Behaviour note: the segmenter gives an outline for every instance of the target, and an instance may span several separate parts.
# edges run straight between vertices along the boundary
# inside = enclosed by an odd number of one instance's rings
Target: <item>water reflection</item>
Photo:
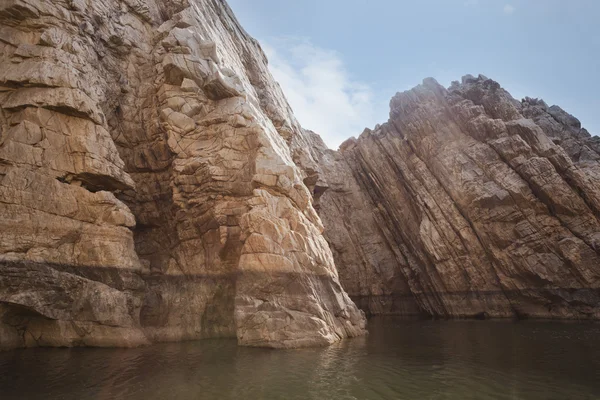
[[[262,399],[583,399],[600,399],[600,325],[551,322],[465,321],[425,321],[377,318],[370,321],[370,336],[345,341],[327,348],[278,351],[237,347],[233,340],[221,340],[166,344],[137,349],[33,349],[0,353],[0,398],[5,399]]]

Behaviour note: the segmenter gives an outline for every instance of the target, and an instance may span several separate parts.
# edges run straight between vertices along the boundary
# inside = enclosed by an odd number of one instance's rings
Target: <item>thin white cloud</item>
[[[504,13],[508,15],[513,14],[515,11],[516,10],[515,7],[510,4],[506,4],[503,9]]]
[[[351,78],[339,54],[333,51],[316,46],[306,39],[288,38],[284,39],[261,40],[261,44],[269,60],[269,67],[272,73],[281,86],[296,116],[303,127],[319,133],[330,148],[336,149],[343,141],[352,136],[358,136],[366,126],[371,127],[382,120],[376,119],[388,110],[376,110],[373,91],[369,85]]]

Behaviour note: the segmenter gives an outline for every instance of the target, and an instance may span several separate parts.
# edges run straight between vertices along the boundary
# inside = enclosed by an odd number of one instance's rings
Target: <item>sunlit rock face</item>
[[[295,165],[289,146],[304,135],[280,89],[268,71],[266,59],[258,43],[244,32],[223,0],[110,0],[102,1],[68,0],[47,1],[11,0],[0,5],[0,348],[31,346],[134,346],[153,342],[235,336],[242,345],[276,347],[326,345],[343,338],[364,334],[365,316],[342,290],[329,246],[322,235],[323,225],[313,206],[313,199],[304,181],[307,174]]]
[[[389,121],[345,142],[337,152],[327,149],[318,134],[300,128],[278,84],[272,79],[260,45],[243,30],[223,0],[61,0],[53,1],[13,0],[0,2],[0,349],[35,346],[134,346],[158,342],[234,336],[240,345],[282,348],[322,345],[366,333],[364,311],[371,314],[426,315],[440,317],[539,317],[593,319],[600,318],[600,141],[587,133],[573,116],[538,99],[515,100],[495,82],[482,76],[467,76],[447,89],[432,80],[392,98]]]
[[[496,82],[481,76],[466,76],[446,89],[430,78],[410,91],[397,94],[391,101],[389,121],[343,143],[338,153],[327,149],[315,134],[305,134],[314,144],[308,154],[299,152],[297,158],[313,175],[315,203],[325,227],[324,233],[333,252],[343,286],[362,309],[372,314],[428,315],[438,317],[522,317],[599,319],[600,313],[600,141],[582,128],[578,120],[556,106],[548,107],[542,100],[527,98],[518,102]]]

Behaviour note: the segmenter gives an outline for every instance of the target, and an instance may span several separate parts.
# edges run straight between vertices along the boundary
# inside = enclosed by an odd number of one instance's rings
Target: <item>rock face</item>
[[[364,333],[365,317],[343,291],[302,171],[293,162],[290,150],[292,138],[303,134],[280,90],[268,72],[266,59],[258,43],[244,32],[223,0],[60,0],[54,1],[8,0],[0,6],[0,348],[27,346],[130,346],[159,341],[235,336],[241,345],[279,347],[321,345]]]
[[[269,70],[261,46],[244,32],[223,0],[5,0],[0,5],[0,349],[35,346],[134,346],[153,342],[234,336],[242,346],[295,347],[322,345],[365,333],[365,317],[346,292],[369,314],[457,316],[600,318],[600,141],[589,136],[576,119],[559,108],[531,98],[518,103],[493,80],[468,76],[446,90],[430,78],[417,88],[392,98],[390,121],[344,143],[338,152],[327,149],[318,135],[301,128]]]
[[[313,174],[315,203],[326,229],[324,233],[332,249],[343,286],[362,309],[372,314],[428,315],[438,317],[534,317],[600,319],[600,140],[581,128],[580,122],[557,106],[548,107],[542,100],[526,98],[519,103],[494,81],[481,76],[467,76],[446,89],[430,78],[414,89],[397,95],[391,100],[389,121],[343,143],[339,152],[328,151],[316,135],[309,133],[305,135],[312,143],[310,153],[298,154],[297,161]]]

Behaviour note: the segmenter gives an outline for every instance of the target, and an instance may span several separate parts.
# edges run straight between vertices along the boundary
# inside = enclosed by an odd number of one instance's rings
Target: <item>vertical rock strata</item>
[[[293,161],[288,147],[292,137],[303,134],[277,84],[273,81],[259,44],[242,30],[223,0],[112,0],[100,1],[72,0],[45,1],[11,0],[0,5],[0,348],[27,346],[128,346],[160,341],[236,336],[241,345],[279,347],[321,345],[364,333],[364,317],[340,286],[331,251],[322,235],[323,228],[300,170]]]
[[[527,98],[518,103],[494,81],[481,76],[466,76],[446,89],[430,78],[414,89],[393,96],[389,121],[342,144],[339,152],[327,151],[315,135],[307,134],[316,143],[302,162],[309,166],[313,161],[319,195],[318,206],[344,287],[361,308],[372,314],[496,317],[520,316],[587,319],[599,319],[600,313],[600,142],[581,127],[579,121],[556,106],[549,107],[541,100]]]

